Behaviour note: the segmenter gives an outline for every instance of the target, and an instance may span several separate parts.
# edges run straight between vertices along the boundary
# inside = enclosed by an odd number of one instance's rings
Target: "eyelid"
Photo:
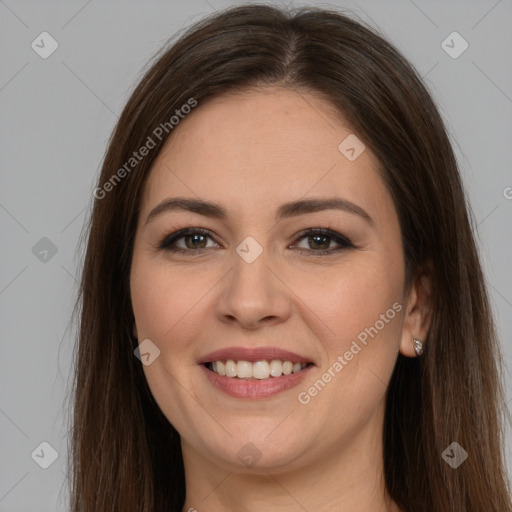
[[[317,235],[321,235],[326,236],[331,239],[334,243],[339,245],[339,247],[324,250],[304,249],[299,248],[295,250],[301,254],[305,253],[305,254],[313,256],[325,256],[338,254],[349,249],[357,249],[357,246],[346,236],[332,229],[330,225],[326,228],[310,228],[303,230],[295,235],[295,241],[299,241],[302,239]],[[296,248],[296,242],[294,242],[291,247]]]
[[[327,227],[313,227],[304,229],[294,235],[294,240],[290,247],[295,248],[298,241],[309,236],[322,235],[326,236],[341,247],[333,249],[322,250],[306,249],[296,249],[300,253],[308,253],[314,255],[326,255],[332,253],[336,253],[342,250],[357,248],[348,237],[334,230],[329,224]],[[163,237],[157,246],[155,250],[162,250],[174,253],[191,253],[189,255],[200,254],[210,248],[186,249],[176,247],[172,248],[172,244],[178,240],[191,234],[200,234],[211,239],[217,244],[216,237],[211,230],[205,228],[190,226],[183,227],[177,227],[170,233]]]
[[[346,236],[342,234],[328,226],[324,228],[323,227],[317,228],[308,228],[301,231],[296,234],[294,238],[297,239],[303,238],[307,235],[315,234],[324,235],[329,237],[333,239],[338,239],[345,243],[353,245],[351,240]]]
[[[174,230],[170,233],[164,236],[161,240],[158,245],[158,249],[167,250],[171,250],[167,248],[171,243],[175,243],[178,240],[190,234],[194,234],[198,233],[210,238],[214,241],[214,237],[209,229],[202,228],[190,226],[188,227],[178,228]],[[203,249],[190,249],[185,252],[191,252],[205,250]]]

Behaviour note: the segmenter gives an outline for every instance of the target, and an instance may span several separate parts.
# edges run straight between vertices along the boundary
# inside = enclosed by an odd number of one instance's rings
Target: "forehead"
[[[305,197],[323,197],[334,194],[343,196],[369,210],[375,210],[376,203],[386,198],[385,187],[377,171],[377,160],[367,147],[354,161],[349,160],[339,148],[345,140],[354,141],[355,134],[334,106],[318,95],[307,92],[274,87],[226,94],[200,104],[175,127],[150,171],[143,195],[143,210],[147,210],[170,195],[199,196],[249,212]]]

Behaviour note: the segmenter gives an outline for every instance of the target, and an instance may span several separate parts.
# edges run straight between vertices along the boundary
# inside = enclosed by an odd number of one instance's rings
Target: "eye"
[[[313,228],[299,233],[299,237],[297,240],[307,239],[308,245],[313,248],[306,250],[314,255],[326,255],[332,253],[336,253],[342,250],[350,248],[355,248],[354,244],[346,237],[337,232],[327,228]],[[333,240],[341,247],[333,249],[327,249]]]
[[[186,228],[172,233],[164,238],[159,245],[159,249],[176,253],[202,253],[207,248],[205,245],[207,238],[211,238],[210,232],[201,228]],[[177,247],[177,241],[183,239],[186,247]]]
[[[189,254],[202,254],[208,247],[206,246],[208,237],[213,240],[210,231],[200,228],[185,228],[174,232],[166,236],[159,244],[158,249],[174,253]],[[345,249],[356,247],[348,238],[329,228],[312,228],[303,231],[298,234],[297,240],[307,239],[310,248],[305,250],[300,249],[299,253],[307,252],[313,255],[325,255],[338,252]],[[327,247],[331,245],[332,241],[336,242],[340,247],[328,249]],[[178,246],[178,242],[183,240],[185,246]],[[292,244],[291,248],[299,247]],[[215,247],[220,247],[216,243]]]

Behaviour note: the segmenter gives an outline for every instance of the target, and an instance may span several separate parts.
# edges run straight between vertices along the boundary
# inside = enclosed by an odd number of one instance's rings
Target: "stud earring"
[[[417,338],[412,338],[413,342],[414,349],[417,355],[420,356],[423,354],[423,341]]]

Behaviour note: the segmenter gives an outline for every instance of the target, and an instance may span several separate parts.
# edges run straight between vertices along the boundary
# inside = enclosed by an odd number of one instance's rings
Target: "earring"
[[[413,342],[414,349],[417,355],[420,356],[423,354],[423,341],[417,338],[412,338]]]

